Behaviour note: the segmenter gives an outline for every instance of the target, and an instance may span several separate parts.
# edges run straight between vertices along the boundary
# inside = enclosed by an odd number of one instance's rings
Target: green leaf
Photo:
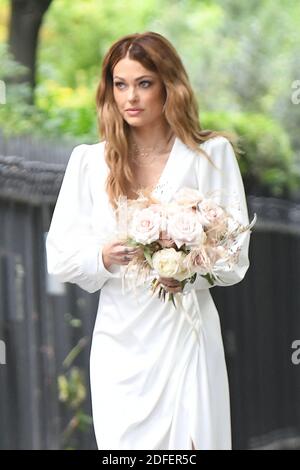
[[[130,246],[135,247],[139,245],[135,240],[129,237],[126,241],[126,244]]]
[[[153,268],[152,258],[150,252],[148,250],[144,249],[144,254],[145,258],[150,266]]]
[[[213,286],[214,284],[215,277],[214,276],[209,274],[208,272],[206,275],[200,275],[203,277],[209,282],[209,284]]]
[[[169,296],[169,301],[173,301],[172,302],[175,308],[177,308],[175,302],[174,296],[173,293],[170,293]]]
[[[163,289],[164,288],[160,287],[159,293],[158,296],[159,300],[162,294],[163,290]]]

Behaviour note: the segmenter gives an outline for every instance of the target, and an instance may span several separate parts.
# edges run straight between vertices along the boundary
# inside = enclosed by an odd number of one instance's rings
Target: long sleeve
[[[218,169],[213,168],[211,164],[208,160],[200,162],[198,170],[198,186],[203,195],[214,194],[216,202],[225,208],[230,206],[230,211],[238,221],[244,225],[249,223],[248,211],[243,183],[238,163],[233,149],[231,144],[226,138],[219,136],[209,140],[204,148]],[[238,262],[231,270],[224,268],[219,274],[221,281],[215,281],[213,286],[204,278],[198,274],[196,280],[193,284],[187,283],[183,290],[184,295],[192,289],[208,289],[215,286],[226,286],[233,285],[239,282],[244,278],[249,266],[248,252],[250,239],[250,232],[248,231],[240,235],[239,246],[241,249]]]
[[[103,263],[101,239],[92,230],[92,213],[93,203],[90,186],[88,158],[89,145],[84,144],[75,147],[71,154],[66,170],[53,215],[46,241],[47,266],[49,274],[56,276],[62,282],[68,282],[77,284],[83,289],[91,293],[100,289],[107,280],[114,275],[106,269]]]

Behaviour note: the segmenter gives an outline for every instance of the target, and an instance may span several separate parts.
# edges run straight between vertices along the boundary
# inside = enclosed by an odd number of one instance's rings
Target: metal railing
[[[89,351],[99,294],[89,294],[71,284],[49,286],[46,272],[44,238],[48,228],[64,170],[63,166],[26,162],[19,159],[2,157],[0,164],[0,339],[5,346],[6,361],[0,365],[0,449],[56,449],[70,446],[83,449],[96,447],[92,428],[68,434],[70,422],[76,427],[75,411],[59,400],[57,380],[59,375],[66,374],[65,360],[71,350],[76,352],[73,364],[84,372],[87,397],[80,408],[82,413],[91,414],[89,387]],[[300,269],[300,206],[289,201],[248,196],[249,214],[257,213],[258,220],[251,236],[250,253],[251,265],[242,283],[224,289],[219,287],[210,289],[220,315],[230,384],[232,415],[233,445],[235,449],[300,447],[300,367],[291,362],[292,341],[300,338],[300,291],[299,287]]]

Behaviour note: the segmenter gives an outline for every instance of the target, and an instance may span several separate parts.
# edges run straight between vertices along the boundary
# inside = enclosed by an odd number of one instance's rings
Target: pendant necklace
[[[172,130],[166,143],[162,147],[157,144],[151,147],[140,146],[135,142],[133,141],[131,146],[132,148],[130,155],[131,159],[137,166],[144,167],[151,165],[158,156],[164,154],[167,150],[171,139],[173,135]]]

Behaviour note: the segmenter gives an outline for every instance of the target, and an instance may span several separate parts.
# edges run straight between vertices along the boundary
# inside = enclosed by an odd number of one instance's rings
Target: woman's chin
[[[128,125],[135,127],[141,127],[145,125],[145,122],[139,118],[138,117],[134,117],[128,118],[128,117],[124,120],[126,121]]]

